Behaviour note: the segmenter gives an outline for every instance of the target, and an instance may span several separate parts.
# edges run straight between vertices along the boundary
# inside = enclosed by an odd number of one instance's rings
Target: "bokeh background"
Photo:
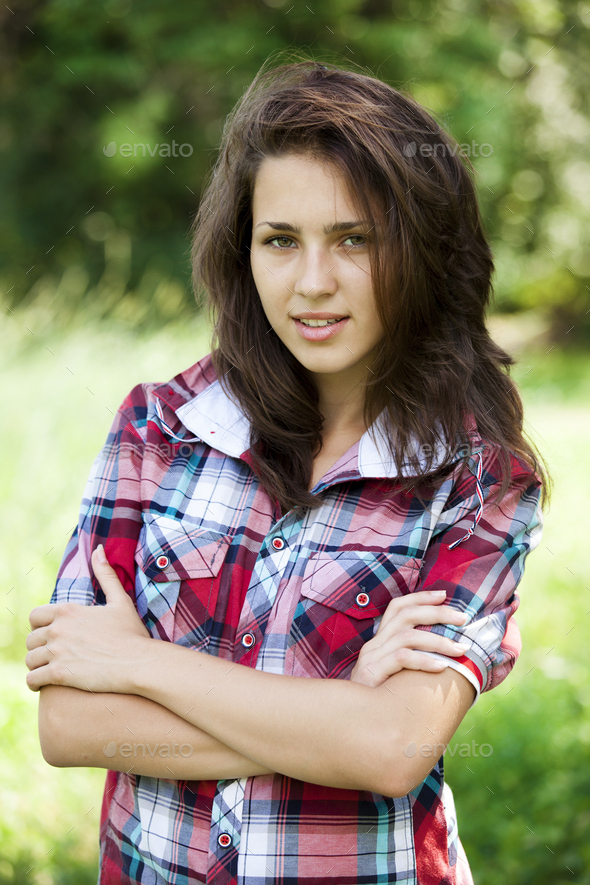
[[[214,161],[225,117],[269,54],[302,53],[321,61],[353,65],[413,94],[465,147],[475,170],[482,211],[496,258],[495,303],[488,320],[494,336],[518,361],[512,373],[525,401],[525,428],[548,462],[556,485],[541,544],[527,562],[517,619],[525,644],[517,667],[501,687],[479,699],[454,740],[471,754],[447,756],[447,779],[455,791],[460,831],[477,885],[549,885],[590,882],[590,685],[588,677],[590,590],[587,502],[590,498],[590,253],[588,249],[590,226],[590,3],[547,0],[308,0],[216,0],[143,1],[23,0],[0,9],[0,378],[4,429],[0,435],[1,655],[0,883],[95,883],[103,769],[52,769],[42,759],[37,736],[37,696],[25,688],[25,642],[30,608],[48,602],[65,544],[75,522],[86,476],[123,397],[138,381],[166,380],[209,352],[209,330],[191,291],[188,228],[197,208],[203,181]]]

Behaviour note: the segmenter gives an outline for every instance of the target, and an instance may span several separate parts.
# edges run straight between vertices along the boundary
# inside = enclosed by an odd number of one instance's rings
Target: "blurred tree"
[[[585,148],[590,122],[588,95],[590,6],[571,0],[534,4],[527,0],[399,0],[315,0],[309,5],[270,0],[262,2],[181,0],[170,6],[158,0],[110,0],[94,5],[78,0],[21,0],[0,12],[0,250],[2,294],[10,307],[35,300],[64,317],[82,306],[98,316],[109,314],[137,323],[195,309],[190,290],[187,230],[198,203],[202,180],[214,161],[224,118],[270,53],[285,49],[302,50],[317,59],[354,65],[414,94],[463,145],[476,171],[483,212],[497,255],[496,300],[503,311],[540,306],[551,314],[555,334],[589,335],[590,258],[584,248],[590,229],[590,169]]]

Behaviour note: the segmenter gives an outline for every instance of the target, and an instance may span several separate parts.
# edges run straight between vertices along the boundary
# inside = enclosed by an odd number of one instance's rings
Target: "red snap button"
[[[255,642],[255,637],[253,633],[248,632],[243,635],[241,641],[242,645],[246,648],[251,648]]]
[[[285,545],[285,543],[283,539],[279,537],[275,537],[272,541],[272,545],[274,549],[279,550],[283,549]]]
[[[227,833],[221,833],[218,838],[218,844],[223,848],[227,848],[231,845],[232,841],[231,836]]]
[[[159,555],[156,560],[156,564],[159,569],[164,569],[168,566],[170,561],[168,557],[164,555]]]
[[[370,600],[369,595],[365,592],[359,592],[356,597],[356,604],[361,607],[364,607],[368,605]]]

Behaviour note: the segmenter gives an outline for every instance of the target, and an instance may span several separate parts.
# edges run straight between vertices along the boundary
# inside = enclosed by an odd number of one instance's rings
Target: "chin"
[[[321,361],[300,359],[295,355],[303,367],[309,372],[315,374],[336,374],[350,368],[345,364],[341,364],[330,358]]]

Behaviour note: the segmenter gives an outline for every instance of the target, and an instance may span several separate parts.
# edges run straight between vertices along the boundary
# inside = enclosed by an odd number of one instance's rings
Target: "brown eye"
[[[265,246],[267,244],[273,244],[277,241],[287,241],[288,244],[293,242],[289,237],[283,236],[279,236],[277,237],[271,238],[265,242]],[[274,248],[281,249],[288,248],[281,244],[280,246],[274,246]]]
[[[347,238],[347,240],[351,240],[358,239],[362,240],[364,242],[358,243],[353,243],[352,246],[354,248],[358,248],[366,245],[366,237],[362,235],[352,235]]]

